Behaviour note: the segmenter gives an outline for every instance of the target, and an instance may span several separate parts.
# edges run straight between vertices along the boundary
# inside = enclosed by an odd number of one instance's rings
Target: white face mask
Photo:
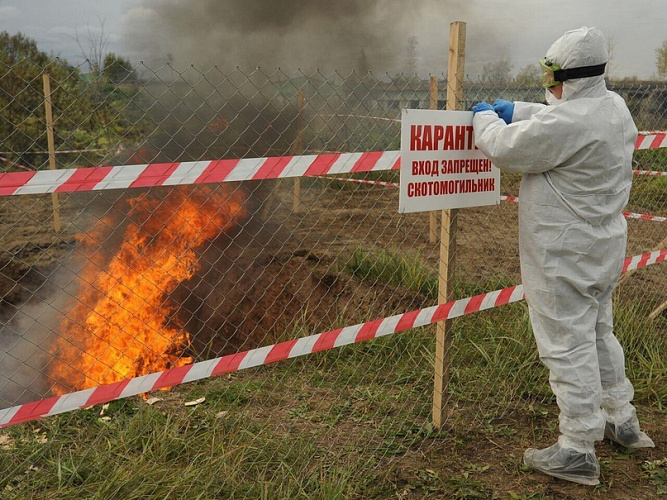
[[[545,89],[545,96],[546,102],[550,105],[554,106],[559,104],[562,102],[562,98],[560,99],[556,98],[552,92],[548,89]]]

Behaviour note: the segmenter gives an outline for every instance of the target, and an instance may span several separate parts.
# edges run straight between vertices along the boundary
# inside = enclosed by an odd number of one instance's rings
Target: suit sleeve
[[[512,123],[524,120],[530,119],[531,116],[543,110],[546,106],[545,104],[537,103],[532,103],[519,101],[515,101],[514,104],[515,104],[514,111],[512,118]]]
[[[577,151],[582,147],[582,134],[578,133],[579,127],[574,116],[569,116],[562,111],[561,107],[544,106],[541,110],[534,114],[528,119],[507,125],[495,113],[489,112],[475,113],[473,123],[476,146],[499,168],[508,172],[529,173],[543,173],[564,163]]]

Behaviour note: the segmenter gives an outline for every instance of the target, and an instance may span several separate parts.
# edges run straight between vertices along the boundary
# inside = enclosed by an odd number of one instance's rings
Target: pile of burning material
[[[247,217],[246,200],[242,191],[230,185],[221,185],[215,187],[175,188],[164,199],[147,193],[130,200],[131,208],[129,220],[117,253],[106,263],[97,262],[100,247],[105,245],[104,234],[106,228],[113,227],[113,221],[103,218],[84,244],[84,252],[90,263],[81,275],[81,290],[61,326],[60,335],[51,348],[52,360],[47,370],[52,382],[52,392],[56,395],[118,381],[188,364],[193,360],[183,354],[190,341],[189,335],[174,315],[178,306],[170,301],[170,295],[178,285],[190,279],[200,267],[197,249],[238,225]]]

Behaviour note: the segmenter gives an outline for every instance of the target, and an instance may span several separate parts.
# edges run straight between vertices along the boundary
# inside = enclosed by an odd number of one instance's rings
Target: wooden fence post
[[[445,405],[450,373],[451,319],[437,323],[436,330],[435,374],[434,383],[433,412],[433,424],[435,428],[441,428],[446,418]],[[453,299],[454,277],[454,262],[456,250],[457,209],[442,210],[441,223],[439,273],[439,284],[438,303],[442,304]],[[446,106],[446,110],[458,110],[462,103],[465,54],[465,44],[466,26],[464,22],[457,21],[450,24],[449,51]]]
[[[438,88],[437,77],[431,75],[430,79],[429,94],[429,110],[438,110]],[[437,242],[438,235],[437,230],[437,225],[438,219],[436,210],[429,212],[429,242],[433,244]]]
[[[298,111],[296,119],[296,137],[292,149],[292,154],[294,156],[303,154],[303,110],[305,106],[305,92],[303,89],[299,89],[297,99],[297,109]],[[293,204],[293,213],[299,213],[300,209],[300,177],[295,177],[294,181]]]
[[[49,161],[49,167],[52,171],[56,169],[55,147],[51,98],[50,79],[48,73],[43,73],[43,83],[45,103],[46,122],[46,126]],[[59,207],[58,193],[52,193],[52,200],[54,219],[54,228],[57,234],[61,231],[61,225]]]

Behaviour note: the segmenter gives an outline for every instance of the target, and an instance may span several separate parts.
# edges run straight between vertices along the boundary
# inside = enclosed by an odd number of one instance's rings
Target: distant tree
[[[501,85],[509,83],[511,79],[511,72],[513,66],[509,57],[504,57],[483,66],[482,77],[483,81]]]
[[[534,63],[535,64],[529,64],[520,70],[517,75],[515,80],[517,85],[525,87],[539,87],[541,84],[541,80],[542,70],[538,64]]]
[[[615,81],[618,82],[622,82],[629,83],[638,82],[640,78],[636,75],[632,75],[630,76],[625,76],[621,78],[616,79]]]
[[[92,74],[98,78],[85,80],[78,69],[61,60],[38,49],[36,42],[22,34],[11,35],[6,32],[0,32],[0,150],[13,152],[7,157],[19,164],[42,169],[46,164],[46,155],[33,153],[47,150],[43,79],[43,74],[49,74],[56,149],[70,149],[105,148],[111,153],[120,142],[130,143],[142,134],[141,116],[132,115],[134,109],[129,104],[136,89],[119,88],[110,81],[133,73],[128,61],[112,54],[108,61],[109,76]],[[67,161],[69,155],[58,155],[59,164]],[[81,159],[77,153],[73,158]]]
[[[85,89],[78,70],[64,62],[39,50],[35,41],[20,33],[12,35],[5,31],[0,33],[0,105],[0,142],[2,150],[20,153],[35,150],[43,151],[47,149],[45,129],[43,77],[43,73],[49,73],[52,105],[57,139],[69,136],[86,120],[85,101],[81,96]],[[36,155],[20,156],[16,157],[17,163],[39,165],[44,158]]]
[[[658,75],[662,78],[667,78],[667,40],[665,40],[660,47],[656,49],[657,63],[657,67]]]
[[[113,53],[107,53],[104,59],[103,66],[103,75],[111,82],[115,84],[130,83],[137,81],[135,70],[129,60]]]
[[[18,64],[28,58],[36,64],[46,65],[50,59],[47,54],[39,50],[35,41],[20,33],[11,36],[8,32],[4,31],[0,33],[0,53],[3,63],[13,65]]]
[[[87,38],[85,42],[81,40],[78,30],[75,30],[75,36],[73,38],[79,47],[81,54],[85,59],[90,71],[98,76],[102,72],[104,65],[104,61],[109,41],[109,37],[105,32],[105,20],[99,19],[100,27],[99,33],[94,33],[88,25],[87,31]]]

